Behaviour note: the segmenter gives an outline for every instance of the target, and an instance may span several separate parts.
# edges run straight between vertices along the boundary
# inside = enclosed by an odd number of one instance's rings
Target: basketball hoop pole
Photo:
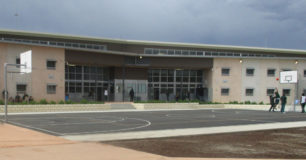
[[[7,84],[7,67],[10,66],[14,66],[18,67],[21,66],[25,66],[26,68],[26,65],[22,64],[12,64],[4,63],[4,80],[5,88],[4,92],[5,96],[5,106],[4,111],[5,109],[4,113],[5,111],[4,119],[5,117],[5,123],[9,122],[8,121],[8,115],[7,117],[8,111],[7,105],[8,101],[8,97]]]

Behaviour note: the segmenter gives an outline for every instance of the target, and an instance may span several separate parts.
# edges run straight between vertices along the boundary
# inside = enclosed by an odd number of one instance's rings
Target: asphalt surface
[[[306,121],[306,114],[290,112],[283,114],[279,112],[273,112],[249,110],[219,109],[207,109],[203,110],[183,110],[161,111],[143,111],[121,112],[103,112],[81,113],[31,114],[13,115],[9,115],[9,123],[19,126],[58,136],[76,135],[104,133],[119,133],[139,131],[151,131],[171,129],[204,128],[202,127],[234,126],[237,125],[258,124],[284,122],[289,122]]]

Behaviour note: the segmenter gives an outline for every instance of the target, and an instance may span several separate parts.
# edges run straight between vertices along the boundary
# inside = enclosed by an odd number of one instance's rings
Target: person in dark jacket
[[[285,113],[285,106],[287,102],[287,99],[284,93],[283,93],[280,99],[281,101],[281,113]]]
[[[272,109],[274,113],[275,103],[274,102],[274,98],[271,94],[270,96],[270,104],[271,106],[269,110],[270,113]]]
[[[133,88],[132,88],[129,93],[130,97],[130,101],[133,102],[134,100],[134,92]]]

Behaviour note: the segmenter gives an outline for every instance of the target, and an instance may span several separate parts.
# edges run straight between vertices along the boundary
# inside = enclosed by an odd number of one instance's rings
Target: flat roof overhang
[[[88,37],[84,36],[80,36],[61,34],[52,34],[48,33],[32,32],[25,31],[9,30],[0,30],[0,34],[14,35],[19,36],[29,36],[34,37],[51,38],[62,39],[87,41],[105,43],[129,44],[132,45],[147,45],[154,46],[175,47],[182,47],[189,48],[202,49],[223,50],[233,51],[252,52],[273,53],[282,54],[280,53],[289,54],[297,54],[306,55],[306,50],[285,49],[273,48],[250,47],[242,46],[220,45],[213,45],[203,44],[191,43],[169,42],[148,41],[134,40],[112,39],[108,38]]]

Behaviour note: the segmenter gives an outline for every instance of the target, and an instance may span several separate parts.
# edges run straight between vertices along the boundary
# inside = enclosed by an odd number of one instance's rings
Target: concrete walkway
[[[0,123],[0,159],[3,160],[71,160],[102,160],[100,159],[107,160],[188,160],[205,160],[209,158],[177,158],[167,157],[146,153],[123,148],[92,142],[94,143],[84,143],[71,141],[61,138],[18,127],[7,124]],[[225,160],[230,158],[224,158]],[[220,159],[214,159],[217,160],[222,160]]]

